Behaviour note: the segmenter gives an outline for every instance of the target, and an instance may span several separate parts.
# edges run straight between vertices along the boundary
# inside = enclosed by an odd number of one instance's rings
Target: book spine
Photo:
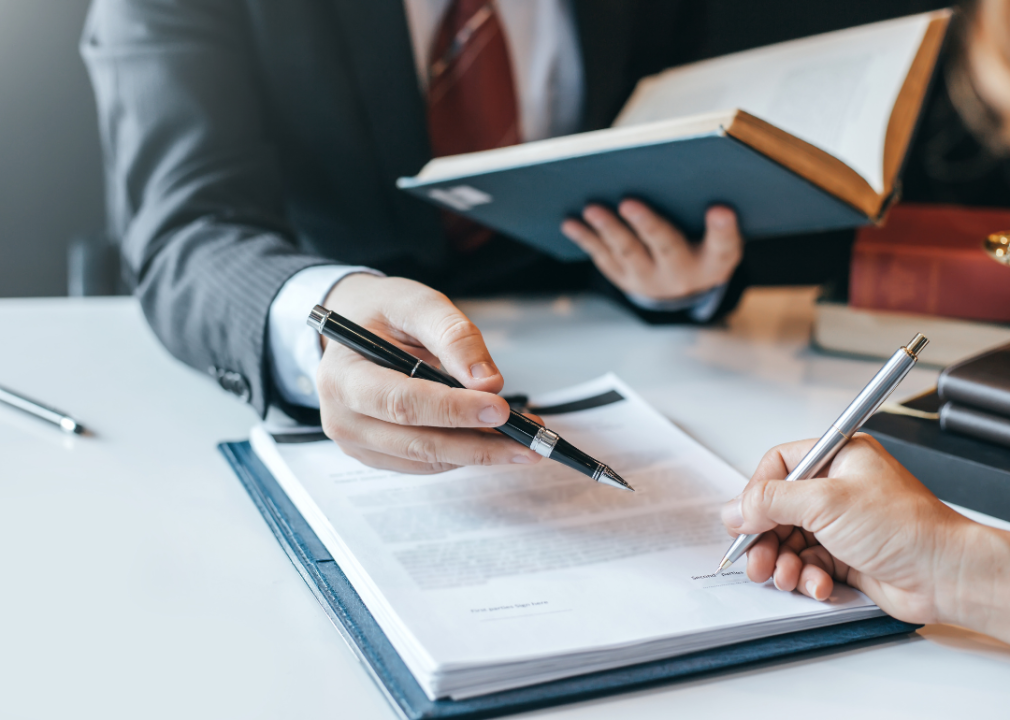
[[[961,434],[1001,445],[1010,448],[1010,419],[999,416],[954,403],[948,402],[940,408],[940,425],[942,430]]]
[[[850,278],[850,304],[856,308],[925,314],[946,317],[997,322],[1010,322],[1010,269],[989,258],[982,249],[980,239],[978,247],[947,248],[921,247],[905,244],[855,243]]]

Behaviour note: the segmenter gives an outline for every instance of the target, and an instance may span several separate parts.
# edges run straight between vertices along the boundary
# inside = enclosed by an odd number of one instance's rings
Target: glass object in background
[[[1010,265],[1010,230],[990,234],[983,242],[983,246],[990,257],[1001,263]]]

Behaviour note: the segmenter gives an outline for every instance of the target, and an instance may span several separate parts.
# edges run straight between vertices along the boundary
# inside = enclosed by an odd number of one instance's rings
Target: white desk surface
[[[255,414],[198,373],[176,362],[156,343],[133,300],[0,300],[0,382],[74,414],[98,433],[95,438],[72,438],[11,410],[0,409],[0,712],[3,718],[394,718],[301,580],[215,447],[222,440],[245,438]],[[728,328],[646,327],[598,299],[468,303],[464,306],[482,329],[512,391],[542,391],[615,371],[675,422],[748,476],[765,450],[778,442],[820,434],[877,368],[876,363],[821,356],[808,350],[811,291],[753,291]],[[823,656],[729,672],[646,691],[529,714],[530,718],[845,718],[1007,717],[1010,713],[1010,647],[952,627],[933,626],[907,639]],[[934,383],[935,372],[917,368],[898,392],[907,396]]]

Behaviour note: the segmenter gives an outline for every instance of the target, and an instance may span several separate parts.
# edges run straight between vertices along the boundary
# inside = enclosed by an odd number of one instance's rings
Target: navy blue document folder
[[[762,639],[662,660],[540,684],[463,700],[429,700],[331,556],[246,441],[219,446],[293,564],[346,641],[400,716],[409,720],[448,718],[463,720],[494,717],[643,688],[706,672],[877,638],[912,632],[917,626],[882,617]]]

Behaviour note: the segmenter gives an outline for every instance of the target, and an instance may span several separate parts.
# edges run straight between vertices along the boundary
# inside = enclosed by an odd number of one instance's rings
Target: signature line
[[[529,617],[546,615],[571,612],[571,608],[568,609],[558,610],[510,616],[484,619],[480,622],[489,622],[505,620],[523,619]]]

